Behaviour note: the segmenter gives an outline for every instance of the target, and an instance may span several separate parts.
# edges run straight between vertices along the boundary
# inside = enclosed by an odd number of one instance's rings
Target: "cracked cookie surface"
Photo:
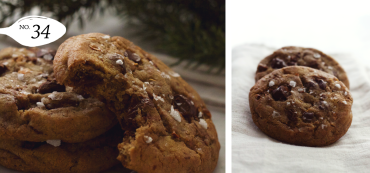
[[[59,48],[55,57],[54,66],[57,82],[76,87],[84,87],[88,93],[106,103],[116,115],[122,127],[125,131],[125,136],[122,143],[117,146],[120,152],[118,158],[126,168],[141,172],[212,172],[217,164],[220,146],[215,127],[211,119],[211,115],[204,103],[194,89],[187,84],[180,76],[155,57],[149,54],[122,37],[111,37],[107,35],[95,33],[72,37],[65,41]]]
[[[54,143],[53,145],[43,142],[32,142],[9,140],[0,140],[0,164],[8,168],[20,171],[29,172],[52,173],[86,173],[97,173],[107,169],[119,163],[120,162],[116,159],[118,151],[116,146],[122,139],[123,134],[119,126],[115,126],[107,132],[93,139],[80,143],[69,143],[59,142],[59,146]]]
[[[49,49],[43,49],[7,48],[0,51],[0,139],[5,139],[38,142],[42,142],[48,140],[60,140],[71,143],[82,142],[97,137],[112,128],[117,122],[115,115],[101,102],[97,99],[83,95],[78,94],[70,87],[66,87],[57,83],[54,77],[52,60],[54,56],[53,51]]]
[[[331,57],[318,50],[311,48],[307,48],[290,46],[288,47],[284,47],[277,50],[272,54],[263,59],[258,65],[256,74],[255,79],[257,81],[266,75],[270,73],[276,69],[279,69],[288,66],[305,66],[320,70],[333,75],[341,81],[349,88],[349,81],[347,77],[346,73],[339,63],[337,62]]]
[[[297,145],[314,146],[324,146],[334,143],[346,133],[352,122],[352,114],[351,110],[353,99],[347,87],[333,75],[314,69],[308,67],[296,66],[291,66],[274,71],[260,79],[250,90],[249,97],[250,108],[254,122],[260,130],[269,136],[283,142]]]

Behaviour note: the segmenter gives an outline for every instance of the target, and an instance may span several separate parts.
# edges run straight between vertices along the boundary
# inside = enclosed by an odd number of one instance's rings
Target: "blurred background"
[[[8,27],[21,17],[32,15],[46,16],[57,20],[67,26],[67,33],[57,41],[41,47],[50,47],[56,49],[63,41],[72,36],[94,32],[98,32],[114,36],[123,36],[157,57],[170,66],[200,94],[212,114],[221,145],[220,157],[215,172],[225,172],[225,0],[205,0],[201,1],[195,0],[179,1],[165,0],[60,0],[2,0],[0,4],[0,27]],[[0,35],[0,49],[8,47],[23,47],[8,36]],[[49,32],[52,33],[52,27]]]
[[[366,74],[370,72],[370,18],[369,1],[360,0],[350,1],[324,0],[301,1],[287,0],[281,0],[277,1],[271,0],[262,0],[258,1],[248,0],[232,0],[228,5],[228,16],[227,27],[229,28],[227,42],[232,48],[245,44],[253,44],[268,47],[274,50],[284,46],[299,46],[315,48],[329,54],[346,54],[355,61],[358,61],[361,69]]]

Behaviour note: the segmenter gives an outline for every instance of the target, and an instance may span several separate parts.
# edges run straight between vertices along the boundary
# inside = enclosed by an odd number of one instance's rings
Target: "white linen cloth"
[[[233,173],[242,172],[256,172],[260,173],[281,172],[318,173],[337,172],[370,172],[370,84],[354,59],[351,55],[335,54],[329,54],[341,64],[347,73],[350,83],[350,91],[353,97],[354,101],[352,108],[353,116],[352,124],[347,133],[335,143],[329,146],[323,147],[310,147],[298,146],[282,143],[269,137],[260,131],[253,122],[250,111],[248,97],[250,89],[255,83],[254,78],[258,63],[266,56],[278,48],[270,48],[260,45],[252,45],[248,44],[239,46],[233,49],[232,54],[232,159],[232,167]]]

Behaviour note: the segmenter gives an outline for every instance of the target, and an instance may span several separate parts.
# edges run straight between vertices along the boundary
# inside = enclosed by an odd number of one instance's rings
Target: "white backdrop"
[[[271,47],[279,48],[283,46],[291,45],[317,48],[322,51],[328,53],[351,53],[365,67],[370,68],[370,1],[336,1],[314,0],[308,1],[278,0],[228,0],[227,7],[227,42],[233,48],[238,45],[246,43],[261,44]]]

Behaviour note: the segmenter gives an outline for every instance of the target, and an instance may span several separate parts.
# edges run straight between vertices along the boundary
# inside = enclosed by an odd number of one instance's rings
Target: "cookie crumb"
[[[180,114],[176,109],[175,111],[173,105],[171,105],[171,109],[170,114],[176,121],[181,122],[181,118]]]
[[[289,85],[293,87],[297,86],[296,85],[296,82],[294,81],[290,81]]]
[[[44,103],[40,102],[37,102],[36,105],[41,108],[45,107]]]
[[[116,64],[123,65],[123,61],[119,59],[119,60],[116,61]]]
[[[270,88],[271,87],[275,85],[274,81],[270,81],[269,84]]]
[[[61,145],[61,140],[47,140],[46,142],[51,145],[55,147],[57,147]]]
[[[19,80],[23,81],[24,79],[24,74],[18,74],[17,77],[18,75],[18,80]]]
[[[316,58],[320,58],[322,56],[318,53],[314,53],[313,56]]]
[[[149,136],[144,136],[145,141],[146,143],[150,143],[154,140]]]
[[[334,85],[339,89],[341,88],[341,85],[337,83],[337,84]]]
[[[208,125],[206,121],[204,119],[200,119],[199,123],[203,128],[207,129]]]
[[[200,113],[199,111],[198,116],[200,119],[203,115],[203,113],[201,112]]]

